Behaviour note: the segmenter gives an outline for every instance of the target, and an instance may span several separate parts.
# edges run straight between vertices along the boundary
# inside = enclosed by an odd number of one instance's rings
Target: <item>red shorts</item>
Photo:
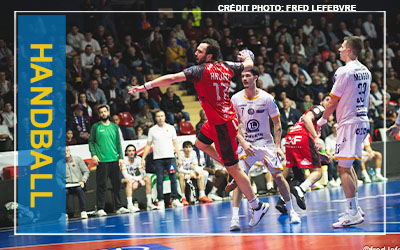
[[[288,135],[284,138],[286,139],[285,145],[286,157],[286,167],[290,168],[296,166],[299,168],[317,168],[321,166],[319,155],[314,146],[314,140],[306,135]]]
[[[198,139],[202,142],[208,145],[214,144],[221,161],[226,166],[232,166],[238,162],[238,153],[237,155],[238,143],[236,139],[238,128],[238,121],[235,119],[222,124],[216,125],[211,125],[208,121],[204,123],[199,134]]]

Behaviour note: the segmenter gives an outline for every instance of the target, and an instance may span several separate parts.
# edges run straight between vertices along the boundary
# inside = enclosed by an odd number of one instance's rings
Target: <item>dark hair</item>
[[[191,146],[189,147],[193,147],[193,143],[190,141],[186,141],[184,142],[183,143],[182,148],[185,148]]]
[[[259,71],[258,67],[254,67],[247,72],[251,72],[252,75],[255,76],[259,76],[260,75],[260,71]]]
[[[99,111],[101,110],[99,109],[106,108],[108,112],[109,109],[108,106],[104,104],[100,105],[97,109]]]
[[[127,151],[129,147],[133,147],[135,151],[136,152],[136,147],[132,144],[130,144],[126,146],[125,152],[125,156],[127,156]],[[135,156],[136,154],[135,152]]]
[[[351,50],[356,57],[357,57],[360,55],[361,51],[363,48],[363,43],[360,37],[356,36],[346,36],[344,39],[344,41],[347,41],[347,45]]]
[[[328,94],[324,94],[323,99],[322,97],[322,101],[326,99],[324,98],[330,97],[332,97]]]
[[[214,55],[212,57],[213,60],[217,60],[220,52],[220,47],[217,41],[213,39],[209,38],[208,38],[201,40],[201,43],[205,43],[208,44],[206,51],[206,54],[210,54]]]

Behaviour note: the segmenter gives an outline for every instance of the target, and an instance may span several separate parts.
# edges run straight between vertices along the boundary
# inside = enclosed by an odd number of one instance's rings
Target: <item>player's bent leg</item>
[[[210,156],[212,158],[218,162],[223,165],[219,156],[216,149],[215,148],[212,144],[210,145],[206,144],[202,142],[198,139],[196,138],[195,142],[195,146],[200,150],[204,152]]]

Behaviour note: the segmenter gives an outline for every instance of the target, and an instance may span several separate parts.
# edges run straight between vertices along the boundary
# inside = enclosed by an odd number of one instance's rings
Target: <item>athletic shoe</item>
[[[284,201],[281,196],[278,200],[277,204],[276,204],[275,208],[281,212],[279,213],[286,214],[288,213],[287,210],[285,201]]]
[[[188,206],[189,204],[189,203],[186,198],[182,198],[182,200],[181,201],[184,206]]]
[[[297,204],[301,209],[306,210],[305,196],[305,192],[302,190],[300,186],[294,186],[294,187],[291,191],[291,193],[295,196]]]
[[[357,180],[358,187],[359,186],[360,186],[364,184],[365,183],[361,180]]]
[[[301,223],[301,220],[299,216],[295,210],[294,209],[292,210],[291,211],[289,215],[290,219],[290,223],[292,224],[296,224]]]
[[[371,180],[369,176],[364,176],[363,178],[363,182],[364,184],[368,184],[371,183]]]
[[[172,203],[172,207],[175,208],[183,207],[183,205],[178,199],[174,199]]]
[[[335,179],[330,180],[327,184],[328,189],[329,188],[333,188],[340,187],[340,184],[336,183]]]
[[[341,183],[341,180],[339,176],[336,180],[336,182],[340,187]]]
[[[88,219],[88,215],[87,215],[86,211],[82,211],[81,214],[81,219]]]
[[[253,227],[257,225],[265,214],[267,213],[270,205],[267,203],[261,203],[261,206],[257,209],[251,209],[251,218],[249,222],[249,226]]]
[[[382,176],[383,175],[376,175],[374,179],[375,182],[383,182],[387,181],[387,178]]]
[[[129,209],[122,207],[121,207],[115,212],[118,214],[123,214],[128,213],[131,211]]]
[[[230,225],[230,231],[240,231],[239,219],[238,217],[236,218],[232,218]]]
[[[317,182],[312,185],[311,188],[313,190],[317,190],[322,189],[325,187],[317,181]]]
[[[103,209],[99,209],[101,210],[98,210],[96,214],[98,217],[107,216],[107,214]]]
[[[360,205],[358,208],[358,212],[360,213],[362,217],[365,217],[365,212],[361,209]],[[346,212],[341,213],[340,212],[339,217],[342,217],[346,214],[350,212],[346,209]]]
[[[343,228],[352,226],[360,224],[364,222],[364,219],[358,211],[357,211],[356,215],[353,216],[347,213],[338,220],[339,221],[332,224],[333,228]]]
[[[199,201],[205,203],[212,203],[213,201],[213,200],[206,196],[203,196],[199,198]]]
[[[237,186],[237,184],[233,178],[232,181],[228,183],[226,187],[225,188],[225,192],[228,193],[229,193],[234,190]]]
[[[147,202],[146,210],[148,211],[155,210],[159,210],[160,208],[159,207],[154,205],[153,203],[149,202]]]
[[[165,204],[164,200],[160,200],[159,202],[158,200],[158,206],[157,206],[159,210],[165,210]]]
[[[140,210],[137,203],[133,204],[135,205],[130,204],[128,205],[128,209],[130,213],[135,213],[140,211]]]
[[[217,194],[211,193],[207,196],[214,201],[222,201],[222,197],[218,196]]]

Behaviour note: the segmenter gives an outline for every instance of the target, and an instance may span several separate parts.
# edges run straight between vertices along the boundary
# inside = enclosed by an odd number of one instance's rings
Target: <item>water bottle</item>
[[[375,175],[374,170],[371,166],[369,169],[369,173],[371,177]]]

